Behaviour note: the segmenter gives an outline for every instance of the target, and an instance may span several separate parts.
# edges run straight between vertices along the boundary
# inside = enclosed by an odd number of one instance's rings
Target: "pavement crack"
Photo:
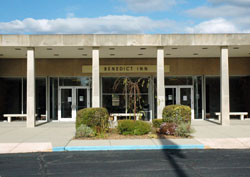
[[[64,150],[66,148],[73,139],[74,138],[72,138],[68,140],[64,147]]]
[[[47,165],[44,159],[45,153],[39,153],[39,157],[38,155],[37,159],[39,163],[39,171],[42,176],[43,177],[48,177],[47,172]]]
[[[234,139],[238,142],[244,147],[248,149],[249,148],[246,144],[241,141],[240,142],[240,138],[236,138]]]

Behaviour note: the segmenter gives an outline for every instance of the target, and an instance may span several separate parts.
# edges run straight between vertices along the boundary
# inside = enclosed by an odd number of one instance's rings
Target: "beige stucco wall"
[[[220,75],[219,67],[220,68],[219,58],[204,58],[200,59],[184,58],[175,58],[173,59],[165,59],[165,65],[170,65],[170,72],[165,74],[170,76],[183,75]],[[36,75],[39,76],[91,76],[91,74],[82,74],[81,69],[82,65],[91,65],[91,59],[36,59]],[[26,59],[0,59],[0,77],[5,76],[26,76]],[[250,75],[250,58],[230,58],[229,66],[230,68],[230,75]],[[115,59],[101,59],[100,62],[101,65],[115,65],[113,64],[122,65],[131,65],[129,64],[138,65],[142,64],[145,65],[156,65],[156,59]],[[108,76],[121,75],[119,74],[101,74]],[[141,75],[132,73],[126,75]],[[155,75],[155,73],[148,73],[148,75]]]
[[[0,76],[25,76],[26,74],[26,67],[27,67],[26,63],[26,59],[1,59],[0,62]]]
[[[91,59],[40,59],[36,59],[36,76],[81,76],[86,75],[81,72],[81,69],[82,65],[91,65]],[[0,76],[26,76],[26,67],[27,67],[25,59],[11,59],[5,60],[7,59],[4,59],[0,60]]]

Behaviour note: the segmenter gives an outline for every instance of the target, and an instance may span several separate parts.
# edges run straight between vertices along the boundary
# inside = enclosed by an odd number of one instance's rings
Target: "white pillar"
[[[229,93],[229,76],[228,51],[228,47],[221,47],[220,67],[220,104],[221,118],[221,122],[222,126],[229,126],[230,124],[230,119],[229,114],[230,110]]]
[[[50,120],[50,79],[48,76],[46,79],[46,117],[48,123]]]
[[[165,106],[165,86],[164,69],[164,49],[162,48],[158,48],[157,51],[157,118],[162,118],[162,113],[163,109]]]
[[[150,122],[152,122],[154,109],[154,93],[153,95],[154,91],[154,81],[153,76],[150,76],[149,79],[149,85],[148,92],[148,96],[149,110]]]
[[[93,48],[92,51],[92,107],[100,107],[100,79],[99,62],[99,49],[97,48]]]
[[[206,77],[202,76],[202,119],[205,120],[206,118],[206,83],[205,78]]]
[[[27,51],[27,128],[34,128],[35,126],[35,62],[34,49],[32,48],[28,48]]]

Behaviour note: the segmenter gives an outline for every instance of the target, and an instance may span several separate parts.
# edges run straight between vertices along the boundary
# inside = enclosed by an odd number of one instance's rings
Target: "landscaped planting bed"
[[[122,120],[118,121],[118,126],[115,128],[110,128],[108,121],[109,116],[108,111],[104,108],[86,108],[82,110],[78,111],[76,125],[76,139],[147,139],[154,138],[161,139],[184,138],[191,138],[191,134],[193,131],[191,127],[191,111],[190,107],[181,105],[171,105],[165,107],[163,111],[163,119],[154,119],[152,123],[144,121],[138,120]]]

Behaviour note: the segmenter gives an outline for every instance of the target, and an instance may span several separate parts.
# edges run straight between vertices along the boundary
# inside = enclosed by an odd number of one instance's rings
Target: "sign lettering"
[[[156,72],[156,65],[100,65],[100,73],[145,73]],[[92,66],[90,65],[83,65],[82,68],[82,73],[91,73],[92,71]],[[166,65],[164,66],[165,72],[170,72],[170,67],[169,65]]]

